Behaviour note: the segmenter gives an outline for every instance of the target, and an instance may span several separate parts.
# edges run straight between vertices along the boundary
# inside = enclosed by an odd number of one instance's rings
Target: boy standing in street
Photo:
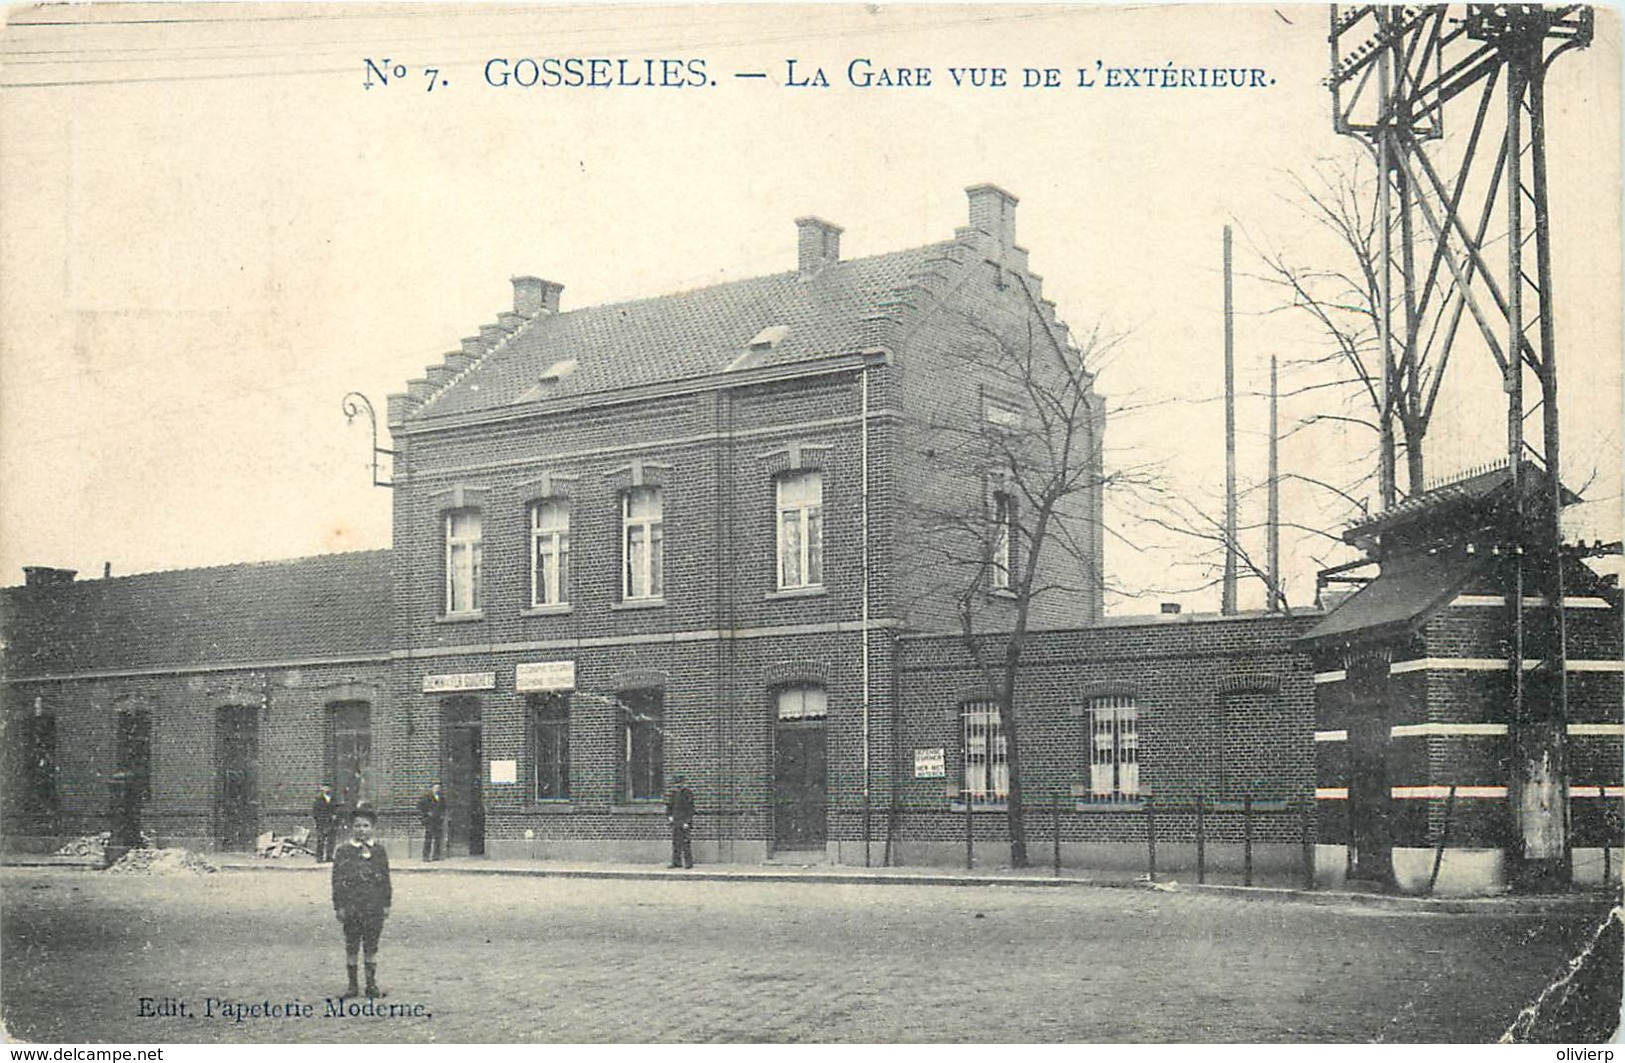
[[[358,950],[365,954],[366,994],[369,998],[383,997],[376,980],[376,955],[381,931],[392,901],[392,886],[388,857],[384,847],[372,838],[377,814],[369,803],[360,801],[352,813],[350,840],[338,847],[333,857],[332,896],[335,913],[344,931],[348,988],[341,1000],[359,996],[357,961]]]

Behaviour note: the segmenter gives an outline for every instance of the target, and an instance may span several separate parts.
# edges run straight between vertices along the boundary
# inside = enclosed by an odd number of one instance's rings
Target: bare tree
[[[1102,471],[1101,441],[1106,406],[1094,389],[1093,366],[1115,343],[1096,333],[1076,348],[1061,331],[1027,317],[1012,321],[1004,332],[979,321],[964,321],[961,332],[976,338],[949,355],[949,371],[934,408],[915,428],[921,466],[912,472],[911,525],[901,536],[917,595],[910,612],[952,616],[997,712],[998,729],[985,735],[988,763],[996,763],[1001,742],[1011,866],[1028,866],[1023,810],[1023,782],[1016,702],[1021,655],[1035,627],[1074,626],[1098,618],[1101,610],[1101,502],[1106,487],[1149,475],[1145,469]]]
[[[1437,247],[1412,225],[1412,207],[1402,181],[1389,186],[1399,196],[1401,209],[1390,212],[1387,226],[1378,205],[1383,183],[1367,150],[1322,161],[1308,177],[1293,175],[1292,206],[1332,240],[1338,251],[1326,262],[1310,264],[1275,249],[1257,251],[1264,268],[1259,278],[1284,292],[1278,312],[1301,313],[1311,319],[1328,343],[1321,352],[1285,364],[1320,386],[1351,389],[1361,396],[1364,414],[1317,411],[1305,423],[1336,422],[1366,426],[1376,433],[1379,495],[1385,508],[1396,500],[1396,452],[1404,451],[1407,494],[1421,493],[1425,481],[1424,442],[1465,305]]]

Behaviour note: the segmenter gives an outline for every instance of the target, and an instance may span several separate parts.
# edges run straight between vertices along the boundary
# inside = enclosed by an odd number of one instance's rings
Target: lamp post
[[[374,486],[390,488],[394,486],[392,481],[381,477],[379,459],[381,455],[394,459],[396,451],[378,446],[377,418],[373,405],[365,395],[357,391],[352,391],[344,396],[341,406],[348,423],[353,423],[357,416],[364,412],[369,422],[372,442],[372,482]]]

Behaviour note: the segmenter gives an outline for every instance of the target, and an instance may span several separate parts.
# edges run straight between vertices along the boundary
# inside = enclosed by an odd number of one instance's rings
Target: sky
[[[1265,249],[1307,261],[1332,253],[1293,199],[1293,178],[1357,149],[1333,130],[1325,88],[1327,17],[1324,7],[764,6],[574,8],[310,5],[13,7],[0,49],[0,579],[20,583],[25,564],[75,568],[86,577],[384,547],[390,543],[389,491],[371,486],[366,424],[347,424],[339,403],[357,389],[377,406],[510,304],[510,276],[529,273],[562,283],[566,310],[794,268],[797,218],[811,213],[843,225],[843,258],[942,241],[966,221],[965,187],[991,181],[1018,195],[1017,238],[1077,337],[1098,328],[1121,338],[1101,365],[1098,388],[1111,399],[1108,467],[1152,467],[1167,491],[1213,514],[1222,510],[1222,228],[1235,228],[1238,457],[1244,487],[1263,481],[1268,358],[1297,359],[1318,341],[1255,276]],[[1601,8],[1594,46],[1558,60],[1547,93],[1566,480],[1588,483],[1587,535],[1619,538],[1621,425],[1619,24]],[[1212,565],[1190,563],[1204,546],[1138,521],[1134,498],[1108,499],[1107,567],[1113,613],[1155,611],[1160,600],[1213,609]],[[1434,472],[1464,469],[1501,453],[1502,398],[1486,354],[1463,351],[1446,382],[1428,456]],[[677,88],[492,86],[485,72],[552,57],[701,60],[707,84]],[[1169,66],[1262,68],[1270,84],[1245,90],[1079,88],[1078,69]],[[1282,471],[1328,477],[1370,466],[1359,432],[1297,431],[1282,443]],[[1345,559],[1322,536],[1285,535],[1290,597],[1312,599],[1315,569]],[[1287,521],[1331,530],[1345,515],[1295,480],[1281,498]],[[855,58],[875,71],[931,68],[929,87],[854,86],[845,73]],[[957,87],[949,69],[1004,66],[1012,85]],[[1320,392],[1285,400],[1282,423],[1339,407]],[[1059,69],[1060,87],[1023,89],[1024,67]],[[1242,495],[1242,524],[1262,521],[1262,491]],[[801,79],[823,70],[829,88],[790,86],[788,59]],[[1251,582],[1241,604],[1263,600]]]

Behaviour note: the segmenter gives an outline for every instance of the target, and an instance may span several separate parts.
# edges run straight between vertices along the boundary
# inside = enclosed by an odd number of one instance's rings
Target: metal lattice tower
[[[1511,731],[1516,762],[1512,791],[1513,820],[1522,847],[1516,874],[1527,885],[1567,883],[1571,869],[1565,751],[1567,712],[1566,626],[1564,622],[1559,425],[1544,113],[1546,74],[1559,55],[1591,43],[1593,11],[1582,5],[1469,4],[1414,6],[1334,6],[1331,11],[1331,89],[1335,129],[1368,143],[1378,163],[1377,321],[1383,356],[1380,483],[1385,507],[1395,502],[1393,406],[1409,400],[1430,412],[1465,316],[1496,363],[1507,400],[1507,457],[1517,509],[1509,549]],[[1545,469],[1543,497],[1531,498],[1524,482],[1531,456]],[[1472,113],[1463,138],[1445,138],[1445,118]],[[1543,597],[1526,599],[1526,582]],[[1528,439],[1538,413],[1540,434]]]

